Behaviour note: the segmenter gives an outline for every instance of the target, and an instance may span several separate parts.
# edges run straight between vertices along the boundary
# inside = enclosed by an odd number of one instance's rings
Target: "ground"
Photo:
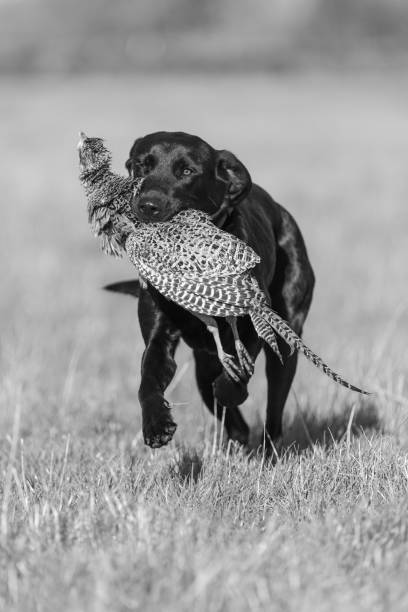
[[[52,611],[203,610],[372,611],[407,609],[408,533],[408,404],[406,382],[407,349],[403,332],[407,329],[406,275],[408,210],[407,157],[407,85],[395,76],[337,74],[329,77],[315,74],[274,77],[160,77],[3,79],[0,112],[2,227],[0,268],[1,299],[0,608],[11,612]],[[179,371],[168,393],[178,425],[174,443],[155,452],[143,446],[137,391],[142,346],[134,299],[101,292],[101,285],[134,275],[129,263],[104,257],[87,227],[84,197],[80,190],[75,146],[79,129],[106,138],[119,170],[135,137],[159,129],[182,130],[200,135],[218,148],[230,148],[249,167],[254,181],[263,185],[294,214],[303,231],[317,279],[314,301],[305,329],[306,342],[351,382],[376,392],[366,400],[337,386],[302,359],[285,411],[284,455],[274,464],[226,445],[194,389],[192,358],[185,346],[178,352]],[[257,440],[263,426],[265,386],[260,358],[244,410]]]

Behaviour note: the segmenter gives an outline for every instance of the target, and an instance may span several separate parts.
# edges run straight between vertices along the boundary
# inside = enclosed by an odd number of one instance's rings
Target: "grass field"
[[[234,611],[406,610],[408,606],[408,398],[406,378],[408,185],[406,176],[408,113],[406,84],[394,77],[294,75],[280,78],[108,78],[3,80],[2,84],[0,136],[3,229],[0,249],[1,298],[0,608],[12,612],[169,610]],[[285,456],[274,465],[226,446],[195,390],[190,352],[182,346],[177,356],[180,369],[168,393],[179,428],[170,446],[154,452],[143,446],[137,391],[142,347],[134,300],[101,292],[101,285],[133,275],[129,264],[102,256],[87,227],[84,200],[77,179],[76,140],[78,129],[106,137],[118,168],[122,168],[133,138],[158,129],[180,129],[201,135],[217,148],[230,148],[244,161],[254,177],[293,213],[302,228],[317,277],[315,296],[304,339],[346,378],[379,392],[365,401],[337,387],[302,359],[285,411]],[[244,411],[257,439],[263,425],[265,388],[260,358]]]

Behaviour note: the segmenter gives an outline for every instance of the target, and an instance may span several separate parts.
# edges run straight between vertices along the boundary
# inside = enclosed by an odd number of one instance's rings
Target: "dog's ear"
[[[125,166],[128,172],[129,176],[131,176],[132,163],[132,159],[129,157],[125,163]]]
[[[130,150],[129,155],[129,157],[125,163],[125,166],[129,174],[132,178],[132,162],[136,154],[136,148],[139,143],[142,139],[143,138],[139,138],[134,141],[133,145]]]
[[[224,203],[228,203],[233,206],[243,199],[249,192],[252,186],[252,182],[251,177],[247,169],[235,155],[226,150],[217,151],[216,166],[216,178],[226,184],[224,199]]]

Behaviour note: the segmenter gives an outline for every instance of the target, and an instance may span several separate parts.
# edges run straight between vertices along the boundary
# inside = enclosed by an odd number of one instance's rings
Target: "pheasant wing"
[[[152,269],[165,265],[169,274],[184,276],[191,279],[203,277],[209,279],[240,274],[252,268],[261,260],[251,247],[235,236],[221,230],[214,225],[207,214],[196,210],[186,210],[181,212],[168,222],[140,226],[138,231],[139,241],[144,242],[143,259]],[[148,231],[148,240],[145,239]]]

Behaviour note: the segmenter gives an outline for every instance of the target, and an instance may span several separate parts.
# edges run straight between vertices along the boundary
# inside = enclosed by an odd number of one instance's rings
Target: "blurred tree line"
[[[259,70],[268,71],[327,65],[385,66],[405,63],[408,56],[408,0],[67,0],[0,0],[0,71],[4,73],[55,72],[93,72],[189,70]]]

